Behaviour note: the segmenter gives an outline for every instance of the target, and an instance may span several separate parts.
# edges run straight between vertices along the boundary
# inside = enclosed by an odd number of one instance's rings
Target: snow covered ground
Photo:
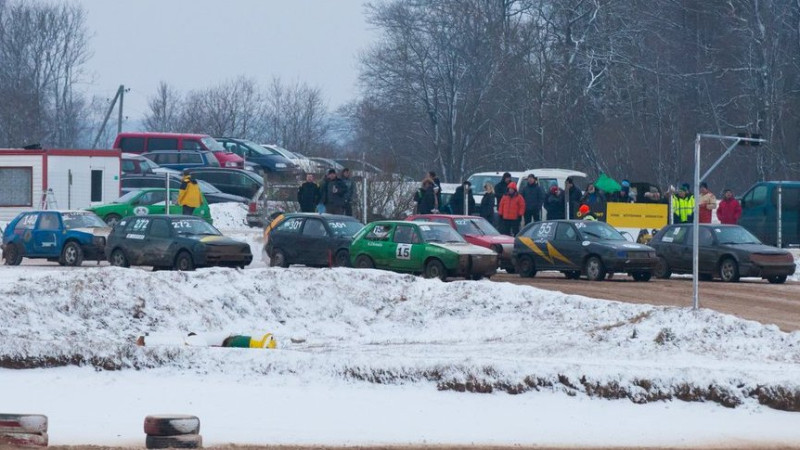
[[[0,268],[0,367],[0,384],[0,413],[40,413],[50,417],[50,445],[144,446],[143,419],[147,414],[182,413],[200,416],[204,444],[316,444],[347,445],[418,444],[600,446],[800,446],[800,413],[776,410],[775,398],[797,406],[800,395],[800,334],[710,311],[611,302],[492,281],[456,281],[447,283],[374,270],[290,268],[268,269],[260,259],[260,231],[239,227],[239,209],[213,210],[216,224],[227,233],[249,241],[257,258],[246,270],[212,268],[186,273],[100,267],[62,268],[53,264]],[[189,342],[216,341],[220,335],[273,333],[279,342],[276,350],[209,347],[179,344],[190,330],[200,335]],[[175,345],[134,345],[140,335],[150,344],[165,343],[164,336],[174,336]]]

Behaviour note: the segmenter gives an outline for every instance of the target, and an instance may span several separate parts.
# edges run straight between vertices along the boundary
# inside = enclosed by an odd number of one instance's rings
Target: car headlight
[[[255,172],[255,168],[251,166],[245,166],[244,169],[252,172]]]
[[[285,168],[288,166],[284,163],[276,163],[275,166],[277,168]]]
[[[105,246],[106,240],[106,238],[102,236],[94,236],[93,239],[93,244],[97,246]]]
[[[235,162],[231,161],[227,161],[226,163],[225,161],[225,167],[237,167],[238,164]]]

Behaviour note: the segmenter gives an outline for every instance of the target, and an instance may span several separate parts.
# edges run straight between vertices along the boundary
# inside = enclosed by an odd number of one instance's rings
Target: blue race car
[[[84,211],[48,211],[23,212],[11,221],[3,232],[2,243],[3,256],[7,265],[19,265],[24,257],[46,259],[67,266],[80,266],[84,258],[100,260],[104,258],[104,248],[110,229],[95,213]]]

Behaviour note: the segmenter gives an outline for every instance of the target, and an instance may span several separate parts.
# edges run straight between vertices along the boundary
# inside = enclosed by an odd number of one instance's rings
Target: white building
[[[23,211],[42,209],[80,209],[96,204],[109,202],[118,198],[120,194],[120,150],[110,150],[39,149],[35,150],[10,149],[0,149],[0,221],[9,221]],[[52,190],[52,195],[46,196],[48,190]]]

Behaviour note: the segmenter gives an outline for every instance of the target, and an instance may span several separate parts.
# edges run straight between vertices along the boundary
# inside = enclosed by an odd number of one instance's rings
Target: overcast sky
[[[206,87],[243,75],[266,85],[277,75],[286,83],[300,81],[321,89],[330,107],[334,108],[357,96],[358,54],[369,46],[376,33],[366,25],[362,0],[77,0],[88,13],[87,25],[91,35],[90,44],[93,54],[87,66],[91,83],[87,88],[89,94],[112,98],[121,83],[131,90],[125,96],[124,113],[132,121],[139,121],[145,113],[148,98],[155,93],[158,83],[163,80],[181,91]]]

